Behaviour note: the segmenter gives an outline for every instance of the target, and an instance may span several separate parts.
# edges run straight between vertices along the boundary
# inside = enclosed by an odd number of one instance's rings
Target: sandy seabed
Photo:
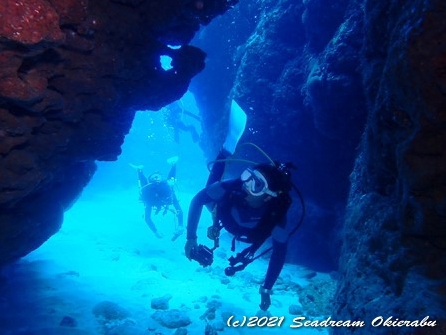
[[[170,241],[175,225],[172,213],[153,217],[164,238],[158,240],[146,226],[142,217],[143,207],[137,200],[137,190],[133,189],[120,192],[84,196],[66,213],[62,229],[38,249],[2,272],[0,294],[0,333],[6,335],[82,335],[92,334],[123,335],[156,334],[160,335],[177,334],[217,334],[205,330],[208,323],[222,335],[241,334],[328,334],[327,329],[305,328],[294,329],[289,327],[295,315],[289,314],[289,305],[298,304],[297,292],[278,291],[272,297],[272,305],[269,310],[269,316],[284,317],[281,327],[229,327],[227,323],[228,316],[233,315],[235,321],[256,315],[259,311],[258,281],[263,279],[267,265],[267,259],[259,259],[233,277],[225,277],[224,272],[230,252],[230,237],[223,235],[220,249],[216,250],[214,265],[205,269],[185,258],[184,253],[185,233],[174,242]],[[169,310],[177,309],[187,315],[192,322],[183,330],[165,328],[151,316],[156,312],[151,306],[152,299],[163,297],[170,295]],[[126,312],[126,316],[113,320],[105,320],[93,312],[100,302],[110,302]],[[299,266],[287,264],[280,276],[301,285],[306,285],[310,279],[305,279],[308,270]],[[204,214],[199,229],[199,242],[211,246],[211,241],[205,237],[205,230],[210,223],[210,216]],[[181,200],[186,218],[190,196],[184,196]],[[215,317],[210,319],[209,304],[216,306]]]

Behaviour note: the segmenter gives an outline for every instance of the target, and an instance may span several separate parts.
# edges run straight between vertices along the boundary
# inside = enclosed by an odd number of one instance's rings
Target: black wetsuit
[[[164,215],[171,205],[174,207],[179,226],[183,227],[183,213],[180,205],[173,188],[166,180],[148,183],[147,178],[143,175],[142,171],[138,171],[139,180],[141,189],[140,192],[140,200],[145,204],[145,221],[151,230],[156,233],[157,230],[151,217],[152,210],[155,210],[155,214],[158,214],[162,209]],[[175,177],[175,165],[174,165],[168,175],[168,180],[173,180]]]
[[[291,199],[287,193],[271,199],[259,208],[253,208],[249,206],[246,200],[247,195],[242,187],[243,183],[240,179],[212,182],[221,176],[220,171],[215,171],[223,167],[214,165],[210,180],[206,188],[197,193],[190,203],[187,228],[187,239],[197,239],[196,233],[203,206],[207,206],[215,211],[216,218],[227,231],[234,235],[236,239],[259,246],[264,243],[267,238],[272,236],[273,249],[263,287],[267,289],[271,289],[278,277],[284,265],[287,248],[288,235],[285,229],[287,212],[291,203]],[[219,159],[223,158],[225,155],[220,154]]]

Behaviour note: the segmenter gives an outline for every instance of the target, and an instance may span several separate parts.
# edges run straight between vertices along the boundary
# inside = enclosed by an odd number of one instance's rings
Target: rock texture
[[[156,110],[180,97],[187,89],[191,78],[204,68],[204,52],[187,44],[201,25],[209,23],[213,18],[229,9],[237,1],[209,0],[198,1],[109,0],[90,1],[84,0],[31,0],[27,1],[5,0],[0,5],[0,181],[0,264],[19,258],[42,244],[45,240],[59,229],[64,212],[75,200],[94,172],[96,160],[115,160],[119,154],[124,135],[128,132],[135,111],[139,109]],[[171,56],[173,69],[163,70],[160,63],[160,55]],[[167,47],[167,43],[182,45],[178,50]]]
[[[348,204],[342,239],[338,286],[332,319],[369,321],[378,316],[409,320],[422,319],[428,315],[440,324],[436,329],[416,329],[416,334],[440,334],[445,330],[446,227],[446,115],[446,25],[444,19],[446,8],[443,0],[387,1],[357,0],[332,2],[328,0],[286,1],[263,0],[255,4],[244,2],[233,16],[219,23],[225,30],[214,43],[228,43],[228,52],[200,81],[205,85],[195,85],[206,131],[203,147],[212,158],[225,132],[224,103],[228,95],[235,98],[249,114],[248,131],[243,139],[258,144],[276,159],[293,161],[299,167],[295,179],[306,199],[308,214],[304,227],[295,237],[291,249],[292,260],[333,269],[337,265],[339,245],[336,233],[343,222],[347,200]],[[187,45],[199,27],[230,8],[237,1],[121,0],[107,1],[3,0],[0,5],[0,241],[0,264],[16,259],[37,247],[59,228],[64,212],[77,197],[94,172],[94,160],[115,160],[136,109],[157,109],[178,98],[187,89],[190,79],[204,67],[204,52]],[[371,334],[370,327],[333,329],[335,334]],[[373,334],[408,333],[414,331],[406,328],[391,329],[373,328]],[[173,69],[166,71],[160,67],[159,55],[172,56]],[[167,44],[183,45],[178,49],[167,48]],[[216,77],[225,79],[210,86]]]
[[[377,316],[392,317],[402,320],[422,320],[426,315],[437,322],[437,327],[413,329],[380,327],[373,329],[373,334],[444,334],[446,318],[445,284],[446,272],[446,205],[446,92],[446,75],[444,70],[446,62],[446,25],[444,18],[446,7],[444,1],[431,1],[427,7],[424,1],[407,2],[389,1],[382,2],[366,1],[364,15],[365,28],[363,73],[370,114],[358,158],[351,178],[352,184],[345,227],[344,243],[340,265],[340,278],[335,307],[335,319],[363,320],[369,323]],[[370,327],[363,329],[335,329],[334,334],[371,334]]]

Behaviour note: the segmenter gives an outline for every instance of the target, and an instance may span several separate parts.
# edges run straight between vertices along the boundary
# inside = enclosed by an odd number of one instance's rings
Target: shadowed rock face
[[[301,165],[296,175],[307,199],[315,204],[301,232],[320,254],[327,251],[317,243],[330,245],[334,241],[324,234],[344,213],[342,206],[349,187],[346,180],[356,149],[358,154],[352,175],[339,269],[339,285],[333,306],[333,319],[369,321],[378,316],[394,316],[400,319],[445,318],[445,237],[446,197],[445,40],[445,1],[344,1],[318,0],[279,2],[265,0],[261,10],[250,7],[248,13],[261,13],[249,40],[241,42],[231,74],[234,84],[227,87],[250,114],[247,138],[274,153],[275,158],[292,160]],[[199,27],[227,9],[229,2],[202,0],[203,8],[195,1],[59,1],[29,0],[25,2],[3,0],[0,4],[0,77],[0,264],[17,258],[37,247],[58,229],[65,209],[74,201],[94,172],[94,160],[114,160],[119,153],[124,134],[128,131],[135,109],[156,109],[176,99],[185,91],[191,77],[203,68],[204,53],[188,45],[172,51],[165,44],[185,45]],[[225,120],[209,111],[203,115],[209,135],[223,137]],[[370,334],[370,328],[334,328],[334,333]],[[167,71],[161,69],[159,55],[172,56],[174,69]],[[418,329],[417,334],[441,334],[445,327]],[[367,110],[367,125],[359,150],[357,144]],[[374,334],[388,334],[396,329],[374,328]],[[227,95],[218,92],[221,106]],[[331,7],[332,14],[319,15]],[[334,213],[322,217],[327,209]],[[404,333],[407,329],[398,329],[394,333]]]
[[[187,44],[201,24],[207,24],[215,16],[223,13],[235,2],[203,0],[198,7],[194,1],[140,1],[35,0],[19,1],[5,0],[0,3],[0,151],[0,264],[16,259],[35,249],[59,229],[65,211],[78,196],[95,171],[94,160],[115,160],[120,153],[120,147],[132,121],[135,111],[139,109],[156,110],[180,97],[187,89],[191,78],[204,68],[204,52]],[[165,71],[160,67],[160,54],[172,57],[172,69]],[[167,43],[183,46],[174,50],[167,47]]]
[[[435,328],[427,327],[418,329],[378,327],[373,330],[373,334],[443,334],[445,329],[446,311],[445,287],[446,269],[446,215],[446,99],[445,95],[446,73],[446,24],[444,18],[446,7],[444,1],[431,1],[427,7],[424,1],[406,2],[404,6],[398,1],[375,2],[366,0],[364,16],[366,30],[363,69],[366,94],[369,106],[369,119],[354,170],[351,176],[352,186],[350,194],[340,266],[340,281],[335,303],[334,319],[364,320],[368,323],[379,316],[402,320],[421,320],[427,316],[438,324]],[[366,329],[335,329],[334,334],[370,334],[370,327]]]

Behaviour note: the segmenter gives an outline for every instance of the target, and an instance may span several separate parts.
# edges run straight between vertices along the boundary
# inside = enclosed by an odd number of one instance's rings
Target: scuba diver
[[[146,178],[142,170],[142,166],[130,165],[137,169],[140,191],[140,200],[144,203],[145,209],[145,213],[144,215],[145,221],[156,237],[161,238],[163,237],[158,231],[152,219],[152,211],[153,209],[156,216],[161,210],[164,216],[169,210],[174,214],[178,225],[171,240],[174,241],[183,233],[183,213],[177,197],[174,190],[174,186],[176,179],[176,164],[178,160],[177,155],[167,160],[171,167],[168,175],[167,180],[163,180],[161,175],[158,171],[151,174]]]
[[[200,118],[194,114],[186,110],[185,109],[181,100],[180,100],[173,103],[168,106],[168,113],[167,122],[172,126],[174,133],[174,139],[176,143],[179,143],[180,131],[189,132],[194,143],[198,142],[199,138],[199,134],[194,126],[190,124],[186,124],[183,120],[183,115],[187,115],[196,120],[201,122]]]
[[[257,164],[244,170],[239,178],[221,181],[228,158],[234,153],[236,145],[242,134],[246,123],[246,116],[234,100],[231,107],[230,126],[228,136],[212,168],[205,188],[198,192],[191,201],[188,217],[187,230],[187,241],[185,247],[186,258],[196,260],[204,267],[211,265],[213,260],[213,252],[219,245],[219,238],[220,230],[224,228],[233,236],[231,251],[235,252],[235,241],[241,241],[251,245],[238,254],[229,258],[230,266],[224,270],[227,276],[232,276],[236,272],[244,269],[248,264],[272,249],[272,253],[264,281],[259,290],[261,298],[260,308],[265,311],[269,308],[271,301],[272,288],[280,274],[285,262],[289,234],[286,229],[287,219],[287,213],[292,203],[292,199],[289,193],[293,188],[290,171],[293,165],[289,163],[283,164],[270,160],[270,163]],[[213,224],[208,228],[207,236],[214,241],[214,248],[210,249],[197,243],[197,230],[203,206],[207,207],[213,213]],[[272,237],[272,247],[258,256],[254,256],[256,252],[269,237]]]

